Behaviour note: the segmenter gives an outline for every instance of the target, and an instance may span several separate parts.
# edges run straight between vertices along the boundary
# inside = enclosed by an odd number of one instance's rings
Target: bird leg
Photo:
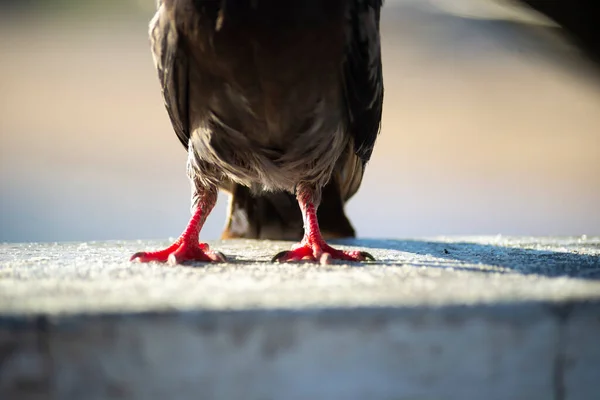
[[[309,185],[298,185],[297,190],[297,198],[302,214],[304,222],[304,235],[302,241],[298,244],[293,246],[291,250],[278,253],[272,260],[281,262],[292,261],[297,261],[307,259],[313,261],[318,261],[323,264],[328,264],[332,259],[336,259],[346,261],[357,261],[374,260],[373,256],[367,252],[355,251],[343,251],[335,249],[328,245],[323,238],[318,223],[317,214],[319,191]]]
[[[151,252],[139,252],[133,255],[130,260],[132,261],[136,260],[140,262],[167,262],[171,265],[178,264],[187,261],[216,262],[225,262],[226,258],[222,253],[209,250],[208,244],[204,243],[199,243],[199,234],[206,219],[216,203],[217,197],[217,189],[206,189],[195,193],[197,196],[192,216],[185,230],[173,244],[165,249]]]

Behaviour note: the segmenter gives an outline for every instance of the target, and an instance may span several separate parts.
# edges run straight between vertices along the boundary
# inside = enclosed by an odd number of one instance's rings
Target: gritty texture
[[[323,266],[312,264],[273,264],[268,261],[274,254],[289,247],[291,243],[235,240],[211,243],[212,247],[230,256],[227,264],[175,266],[130,263],[126,260],[134,249],[160,247],[164,242],[124,242],[2,245],[0,264],[0,399],[165,399],[379,399],[596,399],[600,368],[597,340],[600,335],[600,238],[554,238],[455,237],[402,240],[365,240],[337,241],[341,248],[365,250],[376,256],[377,262]]]
[[[160,264],[141,264],[128,262],[128,257],[138,250],[161,248],[171,242],[124,242],[37,244],[3,244],[0,248],[0,313],[30,313],[113,312],[207,308],[219,310],[224,309],[389,306],[404,306],[495,303],[522,301],[564,301],[572,299],[600,299],[600,238],[507,238],[501,237],[471,238],[467,237],[404,240],[354,240],[333,242],[341,249],[369,251],[378,261],[361,264],[337,264],[325,267],[314,264],[273,264],[268,261],[279,251],[290,249],[291,242],[248,241],[238,240],[211,243],[211,249],[221,251],[230,258],[231,263],[210,265],[202,264],[171,267]]]

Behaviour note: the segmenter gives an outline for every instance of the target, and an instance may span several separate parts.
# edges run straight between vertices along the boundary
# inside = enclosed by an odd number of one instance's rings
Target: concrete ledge
[[[523,238],[442,238],[426,240],[345,242],[368,248],[382,261],[365,266],[337,265],[325,268],[312,265],[274,265],[262,260],[290,243],[236,241],[212,245],[237,256],[235,262],[226,266],[176,267],[131,264],[122,260],[141,243],[103,243],[48,245],[4,245],[0,267],[0,399],[166,399],[540,399],[597,399],[600,379],[600,317],[599,240],[584,238],[547,239]]]

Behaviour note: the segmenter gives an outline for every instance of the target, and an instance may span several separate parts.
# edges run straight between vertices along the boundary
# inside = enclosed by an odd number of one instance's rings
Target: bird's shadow
[[[600,249],[600,242],[580,242],[576,240],[560,242],[560,246],[541,246],[538,241],[518,241],[518,244],[486,244],[464,241],[447,241],[375,239],[339,239],[330,241],[334,244],[380,250],[375,254],[377,261],[373,264],[407,264],[435,268],[497,273],[515,273],[527,275],[540,275],[550,277],[573,277],[583,279],[600,280],[600,254],[596,250]],[[393,258],[384,256],[390,250],[396,253]],[[399,258],[397,252],[407,253]],[[584,250],[593,253],[585,255]]]

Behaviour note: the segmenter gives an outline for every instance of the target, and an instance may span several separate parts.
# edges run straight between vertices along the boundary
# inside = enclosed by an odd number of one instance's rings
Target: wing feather
[[[369,161],[377,138],[380,131],[384,92],[380,43],[380,10],[383,4],[383,0],[353,0],[349,11],[349,30],[343,76],[348,118],[349,130],[354,140],[355,152],[365,165]]]
[[[178,33],[173,14],[165,5],[159,3],[157,12],[150,24],[149,36],[154,63],[158,73],[164,103],[174,129],[183,146],[187,149],[190,136],[189,119],[189,78],[188,74],[189,60],[182,46],[182,41]]]

